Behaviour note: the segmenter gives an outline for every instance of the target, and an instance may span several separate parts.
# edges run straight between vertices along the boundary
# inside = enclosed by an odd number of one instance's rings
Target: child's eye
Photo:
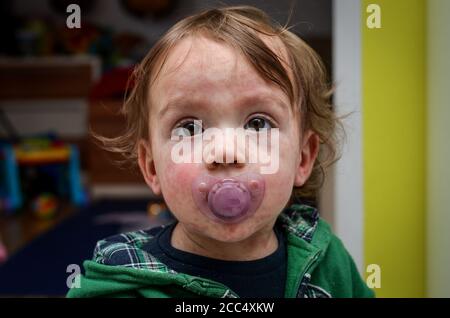
[[[182,123],[177,127],[175,128],[173,132],[176,136],[187,137],[193,136],[202,133],[204,130],[202,126],[198,121],[190,120]]]
[[[255,117],[251,119],[244,125],[245,130],[246,129],[253,129],[256,131],[258,131],[264,129],[269,129],[273,128],[273,127],[270,121],[265,118],[261,117]]]

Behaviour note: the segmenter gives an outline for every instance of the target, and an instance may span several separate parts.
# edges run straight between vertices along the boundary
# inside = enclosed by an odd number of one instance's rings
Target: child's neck
[[[183,251],[211,258],[232,261],[249,261],[263,258],[273,253],[278,247],[278,241],[273,229],[273,223],[272,225],[262,229],[243,241],[229,243],[215,240],[202,235],[188,231],[181,223],[177,223],[172,235],[171,242],[173,247]]]

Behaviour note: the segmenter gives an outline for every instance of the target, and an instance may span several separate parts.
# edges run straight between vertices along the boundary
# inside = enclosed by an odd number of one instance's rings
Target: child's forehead
[[[255,71],[248,60],[237,47],[233,47],[233,43],[227,43],[207,35],[198,34],[196,35],[190,35],[185,37],[180,40],[172,47],[168,51],[159,75],[166,75],[173,72],[182,71],[191,72],[193,68],[198,72],[225,66],[234,67],[234,71]],[[286,48],[279,37],[261,35],[260,39],[275,53],[288,69],[290,68],[285,61],[288,61]]]
[[[166,60],[158,76],[158,82],[170,82],[170,84],[179,83],[187,79],[186,84],[193,84],[197,81],[212,82],[224,82],[227,80],[235,81],[245,74],[245,80],[259,82],[263,81],[245,58],[235,49],[228,45],[203,37],[189,37],[182,40],[169,50]]]
[[[186,94],[199,96],[228,91],[230,94],[251,95],[259,95],[263,96],[278,95],[273,97],[287,99],[281,88],[261,76],[244,56],[236,49],[229,45],[207,37],[189,37],[182,40],[171,48],[159,73],[151,88],[153,97],[158,98],[158,104],[164,104],[165,99],[172,99],[175,95]]]

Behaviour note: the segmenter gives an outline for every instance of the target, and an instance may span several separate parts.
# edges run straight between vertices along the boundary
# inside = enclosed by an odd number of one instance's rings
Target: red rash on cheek
[[[190,164],[170,164],[166,172],[167,173],[167,177],[173,184],[177,184],[185,186],[186,185],[192,183],[192,181],[195,175],[195,171],[192,171],[192,168]]]
[[[182,201],[187,199],[185,196],[191,192],[191,185],[194,179],[198,175],[197,170],[193,164],[176,164],[171,162],[166,164],[164,168],[160,177],[163,189],[162,190],[169,200],[178,200],[180,197]]]

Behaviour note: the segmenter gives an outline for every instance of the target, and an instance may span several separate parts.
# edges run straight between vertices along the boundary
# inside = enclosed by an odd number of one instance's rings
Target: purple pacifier
[[[260,175],[253,173],[247,173],[230,178],[221,178],[208,175],[202,175],[195,179],[192,185],[192,193],[195,203],[203,213],[217,221],[228,223],[236,223],[252,215],[260,205],[264,195],[265,185],[264,180]]]

